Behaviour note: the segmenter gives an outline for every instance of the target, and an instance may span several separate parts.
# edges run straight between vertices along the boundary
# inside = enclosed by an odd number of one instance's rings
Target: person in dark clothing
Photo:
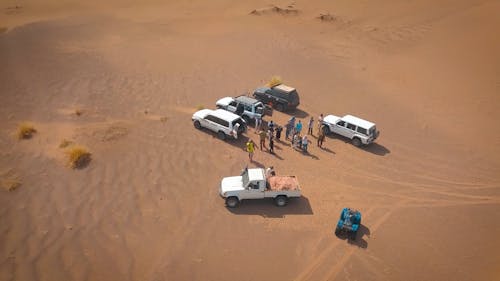
[[[269,151],[272,155],[274,152],[274,139],[273,132],[270,128],[268,131],[269,145]]]
[[[276,138],[279,142],[280,141],[281,133],[283,129],[281,126],[277,126],[276,131]]]
[[[268,125],[268,129],[272,131],[273,133],[275,128],[275,126],[274,122],[272,120],[270,121],[269,121]]]
[[[235,114],[236,112],[236,114],[241,116],[243,114],[244,110],[244,106],[242,104],[238,104],[237,108]]]

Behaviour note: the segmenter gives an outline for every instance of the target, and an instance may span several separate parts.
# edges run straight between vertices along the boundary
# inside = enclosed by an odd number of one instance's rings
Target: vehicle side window
[[[205,120],[212,121],[212,122],[216,122],[215,118],[217,118],[211,115],[209,115],[205,117]]]
[[[356,130],[356,126],[352,124],[348,123],[347,124],[347,128],[354,131]]]
[[[236,107],[237,106],[237,102],[235,101],[233,101],[228,105]]]
[[[216,118],[215,116],[216,120],[215,122],[221,125],[221,126],[228,127],[229,127],[229,122],[225,120],[221,119],[217,117]]]
[[[247,111],[252,112],[252,109],[250,105],[244,105],[244,110]]]
[[[336,125],[343,127],[345,127],[345,121],[340,121],[336,123],[338,124]]]
[[[252,181],[249,185],[251,189],[259,189],[259,187],[258,183],[253,182]]]
[[[280,98],[285,99],[287,98],[287,94],[282,93],[280,92],[276,92],[276,96]]]
[[[225,127],[229,127],[229,122],[220,118],[216,117],[217,116],[208,115],[205,119],[213,122]]]
[[[367,135],[367,130],[365,128],[357,127],[357,132],[363,134],[363,135]]]

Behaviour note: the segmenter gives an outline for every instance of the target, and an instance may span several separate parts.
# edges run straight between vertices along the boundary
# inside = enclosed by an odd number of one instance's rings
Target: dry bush
[[[32,137],[34,133],[36,133],[37,132],[33,124],[26,122],[24,122],[20,124],[19,123],[17,135],[19,139],[28,139]]]
[[[75,112],[74,112],[76,116],[81,116],[83,114],[83,110],[79,109],[75,109]]]
[[[274,5],[264,8],[256,9],[250,12],[251,15],[268,15],[272,14],[291,15],[297,15],[299,12],[299,10],[295,8],[294,7],[293,4],[289,5],[285,8],[282,8]]]
[[[81,168],[82,168],[88,165],[88,164],[91,160],[91,154],[86,147],[85,147],[77,145],[68,149],[66,152],[69,158],[69,163],[72,169]]]
[[[205,109],[205,106],[203,105],[198,105],[197,104],[196,109],[199,110]]]
[[[280,84],[282,84],[282,80],[281,77],[277,76],[273,76],[267,84],[267,86],[272,87],[276,86]]]
[[[73,141],[68,140],[64,139],[63,139],[59,145],[59,148],[64,148],[68,147],[68,146],[73,144]]]
[[[168,117],[164,116],[162,117],[160,117],[160,121],[163,122],[164,122],[168,121]]]
[[[19,179],[15,178],[10,178],[12,179],[8,179],[2,180],[2,187],[6,190],[10,192],[14,191],[15,190],[19,187],[20,187],[22,183],[21,182]]]
[[[322,21],[331,22],[331,21],[335,21],[336,19],[337,18],[329,13],[325,13],[327,14],[320,14],[320,16],[316,17]]]

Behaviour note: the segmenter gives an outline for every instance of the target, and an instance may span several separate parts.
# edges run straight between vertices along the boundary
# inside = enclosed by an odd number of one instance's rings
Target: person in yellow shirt
[[[246,142],[246,147],[248,154],[250,162],[253,162],[253,156],[255,148],[255,144],[252,139],[249,139],[247,143]]]

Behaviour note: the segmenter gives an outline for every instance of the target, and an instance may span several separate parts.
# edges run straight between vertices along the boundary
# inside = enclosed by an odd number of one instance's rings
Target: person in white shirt
[[[266,178],[268,178],[272,176],[275,176],[276,174],[274,170],[273,166],[271,166],[267,168],[266,171]]]
[[[308,144],[308,140],[307,135],[304,135],[303,139],[302,137],[302,147],[304,152],[307,152]]]

